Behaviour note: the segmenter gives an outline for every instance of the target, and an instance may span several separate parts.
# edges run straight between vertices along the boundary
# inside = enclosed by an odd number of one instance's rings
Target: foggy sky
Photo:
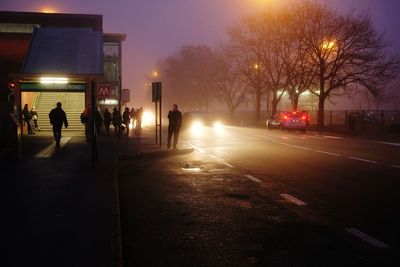
[[[112,0],[34,0],[0,0],[0,11],[27,11],[36,12],[41,11],[44,7],[52,8],[61,13],[103,14],[103,26],[104,32],[121,33],[127,33],[127,39],[123,44],[123,88],[131,88],[131,99],[135,107],[144,105],[152,100],[144,98],[146,88],[144,87],[146,73],[150,73],[158,60],[166,57],[179,50],[182,45],[189,44],[204,44],[214,47],[226,40],[226,28],[239,21],[241,17],[251,15],[286,1],[284,0]],[[396,0],[314,0],[321,3],[325,3],[340,12],[347,12],[351,10],[369,10],[378,31],[386,34],[387,39],[391,40],[396,51],[400,51],[400,35],[397,29],[400,25],[400,1]]]

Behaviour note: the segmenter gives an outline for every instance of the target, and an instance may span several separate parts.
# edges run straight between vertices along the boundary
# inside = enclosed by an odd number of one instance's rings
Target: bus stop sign
[[[153,82],[152,85],[152,102],[160,102],[161,100],[161,89],[162,85],[161,82]]]

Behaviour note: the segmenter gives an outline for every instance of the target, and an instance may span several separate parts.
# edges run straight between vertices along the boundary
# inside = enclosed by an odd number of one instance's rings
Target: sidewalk
[[[144,131],[141,139],[123,136],[119,142],[115,135],[99,137],[99,159],[94,168],[92,166],[90,148],[85,142],[85,138],[82,134],[70,136],[66,133],[62,138],[68,142],[57,151],[53,148],[54,144],[51,135],[42,133],[32,136],[27,136],[24,140],[24,159],[13,162],[2,162],[3,173],[2,178],[3,183],[1,193],[4,198],[2,202],[2,235],[5,257],[1,262],[1,266],[113,266],[115,261],[115,242],[113,234],[115,224],[113,216],[115,198],[113,190],[113,183],[117,155],[121,153],[135,153],[141,150],[141,146],[151,145],[152,138]],[[40,153],[46,146],[48,153]]]

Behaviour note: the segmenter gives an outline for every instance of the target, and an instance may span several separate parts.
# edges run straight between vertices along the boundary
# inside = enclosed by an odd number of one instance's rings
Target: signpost
[[[156,144],[158,144],[158,135],[159,137],[159,142],[160,148],[162,145],[162,95],[162,83],[160,82],[153,82],[152,85],[152,102],[155,102],[155,125],[156,137],[155,135],[156,140]],[[158,107],[159,109],[159,115],[158,112]],[[159,131],[159,136],[158,133],[158,129]]]

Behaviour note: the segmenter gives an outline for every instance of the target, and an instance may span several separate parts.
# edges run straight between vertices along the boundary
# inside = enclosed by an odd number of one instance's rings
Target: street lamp
[[[336,45],[336,41],[334,40],[326,40],[324,41],[323,41],[322,45],[322,49],[325,50],[332,50]]]

